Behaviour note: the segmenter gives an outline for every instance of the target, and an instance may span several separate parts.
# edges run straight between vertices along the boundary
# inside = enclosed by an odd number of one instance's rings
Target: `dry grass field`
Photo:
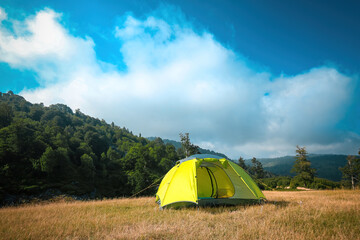
[[[0,208],[0,239],[7,239],[360,239],[360,191],[335,190],[337,191],[310,191],[286,192],[268,191],[264,193],[268,199],[268,203],[261,205],[207,208],[192,208],[177,210],[168,209],[160,211],[153,198],[121,199],[101,201],[77,202],[62,202],[14,207]]]

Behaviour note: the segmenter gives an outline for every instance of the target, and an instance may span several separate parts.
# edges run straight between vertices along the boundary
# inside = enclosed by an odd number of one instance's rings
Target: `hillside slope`
[[[63,193],[79,196],[84,198],[129,196],[148,186],[155,180],[161,177],[173,166],[175,161],[182,157],[177,154],[175,147],[170,144],[165,144],[159,137],[151,141],[135,135],[129,130],[86,115],[79,110],[73,111],[68,106],[61,104],[51,105],[47,107],[42,104],[33,104],[27,101],[22,97],[9,92],[0,94],[0,202],[6,202],[11,203],[20,197],[35,195],[44,198]],[[146,194],[154,194],[155,188],[141,193]]]

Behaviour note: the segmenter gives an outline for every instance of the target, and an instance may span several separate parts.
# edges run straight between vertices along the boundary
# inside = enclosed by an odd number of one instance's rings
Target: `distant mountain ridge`
[[[311,166],[316,169],[317,173],[316,177],[324,178],[335,181],[341,181],[342,174],[339,168],[345,166],[346,162],[347,155],[337,154],[309,154],[308,158],[311,162]],[[264,158],[258,159],[263,165],[264,169],[273,173],[277,175],[288,176],[296,176],[291,171],[295,161],[295,156],[283,156],[285,157],[269,158]],[[247,165],[251,165],[251,159],[244,160]]]
[[[347,155],[339,154],[308,154],[308,158],[311,162],[311,166],[316,169],[316,177],[323,178],[334,181],[341,181],[342,174],[339,168],[345,166],[346,162]],[[257,158],[262,164],[265,170],[280,176],[295,176],[295,173],[292,173],[291,170],[294,164],[295,160],[295,156],[282,156],[284,157],[268,158]],[[207,154],[212,154],[225,157],[237,163],[237,159],[234,160],[227,157],[225,154],[216,152],[208,149],[199,148],[200,153]],[[181,143],[177,141],[173,140],[166,139],[162,139],[165,144],[169,143],[173,145],[177,149],[181,147]],[[252,166],[250,158],[245,160],[246,165]],[[148,140],[152,141],[157,137],[148,137]]]
[[[223,157],[229,159],[225,154],[213,151],[208,149],[204,149],[199,147],[199,150],[201,154],[211,154]],[[162,139],[165,144],[169,144],[168,143],[172,145],[177,149],[181,148],[181,142],[180,142],[173,140],[166,139]],[[157,138],[155,137],[148,137],[147,139],[151,141],[155,140]]]

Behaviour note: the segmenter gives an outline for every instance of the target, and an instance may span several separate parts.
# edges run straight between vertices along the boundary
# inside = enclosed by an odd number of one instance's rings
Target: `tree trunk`
[[[350,170],[351,178],[352,190],[353,190],[355,189],[354,176],[352,161],[351,157],[348,158],[348,163]]]

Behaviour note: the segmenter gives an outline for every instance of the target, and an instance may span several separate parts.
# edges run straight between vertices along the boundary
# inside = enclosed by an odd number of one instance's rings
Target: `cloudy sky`
[[[51,1],[1,0],[0,5],[0,92],[11,90],[34,103],[42,102],[46,105],[62,103],[95,117],[129,128],[132,133],[178,140],[180,132],[189,132],[193,142],[199,146],[224,153],[233,158],[244,157],[270,157],[294,154],[296,145],[306,146],[310,153],[333,153],[356,154],[360,146],[360,27],[360,4],[355,1],[200,1],[196,0],[142,1]]]

